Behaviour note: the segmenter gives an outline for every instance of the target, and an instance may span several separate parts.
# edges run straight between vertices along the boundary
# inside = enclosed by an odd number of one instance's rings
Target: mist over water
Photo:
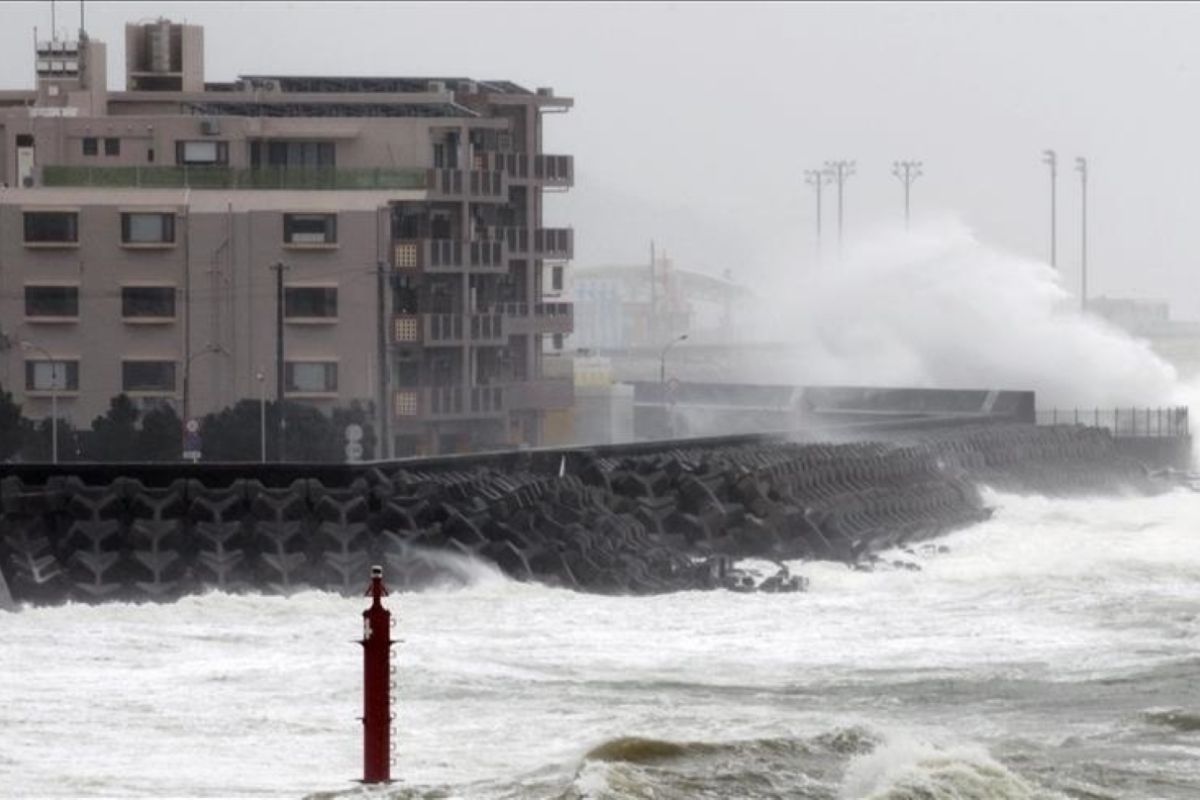
[[[839,261],[834,236],[826,236],[824,265],[788,276],[785,288],[763,300],[755,316],[759,338],[795,345],[786,367],[787,383],[905,386],[928,388],[989,388],[1037,391],[1039,407],[1092,408],[1165,405],[1185,402],[1188,390],[1180,384],[1175,369],[1156,355],[1149,345],[1096,317],[1079,313],[1079,299],[1062,285],[1059,272],[1038,260],[1009,253],[983,243],[961,221],[947,218],[914,226],[911,232],[887,228],[847,246],[845,258]]]

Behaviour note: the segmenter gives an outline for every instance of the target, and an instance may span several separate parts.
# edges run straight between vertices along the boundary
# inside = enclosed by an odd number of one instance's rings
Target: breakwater
[[[309,587],[356,594],[371,563],[386,564],[391,586],[417,587],[440,576],[448,554],[485,559],[514,577],[595,592],[650,593],[723,586],[731,558],[867,560],[882,549],[924,540],[987,517],[978,486],[1058,494],[1156,489],[1145,465],[1120,453],[1108,431],[1083,427],[988,423],[880,432],[869,441],[805,442],[764,435],[581,449],[521,452],[312,469],[323,478],[303,477],[304,465],[185,468],[121,467],[14,470],[0,481],[0,570],[14,602],[168,599],[211,588],[285,593]]]

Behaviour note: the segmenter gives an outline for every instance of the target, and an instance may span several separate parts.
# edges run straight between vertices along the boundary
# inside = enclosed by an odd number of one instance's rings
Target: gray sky
[[[988,243],[1023,255],[1045,257],[1048,251],[1048,174],[1040,153],[1049,146],[1059,150],[1059,263],[1072,290],[1078,286],[1079,190],[1073,159],[1082,154],[1091,160],[1090,249],[1093,294],[1169,298],[1175,317],[1200,318],[1192,271],[1200,250],[1192,193],[1200,167],[1193,155],[1200,136],[1200,50],[1195,44],[1200,6],[1180,4],[976,4],[468,3],[91,3],[86,6],[88,33],[109,43],[110,75],[122,82],[123,23],[161,15],[206,26],[206,78],[227,81],[239,73],[438,74],[507,78],[576,98],[576,110],[547,120],[547,151],[575,154],[578,184],[570,194],[550,198],[548,222],[577,228],[577,264],[644,261],[652,237],[681,265],[762,284],[783,272],[809,268],[813,246],[813,201],[801,174],[829,159],[856,158],[859,171],[846,186],[846,235],[859,236],[901,220],[901,186],[889,173],[894,159],[922,159],[927,173],[914,186],[915,214],[954,214]],[[33,83],[32,28],[49,28],[49,3],[1,3],[0,88],[26,88]],[[72,33],[78,24],[78,3],[59,2],[60,30]],[[826,204],[826,245],[834,249],[833,193]]]

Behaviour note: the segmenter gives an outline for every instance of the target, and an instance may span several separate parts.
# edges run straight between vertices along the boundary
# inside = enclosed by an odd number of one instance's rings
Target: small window
[[[557,292],[561,292],[563,289],[563,277],[564,271],[562,266],[554,266],[551,271],[552,285],[552,291]]]
[[[75,286],[25,286],[25,313],[27,317],[56,318],[77,318],[79,311],[79,289]]]
[[[82,140],[82,152],[84,156],[94,156],[98,155],[98,139],[95,137],[84,137]]]
[[[122,386],[124,392],[175,392],[175,383],[176,365],[174,361],[124,361],[122,365]]]
[[[335,244],[337,240],[337,214],[283,214],[284,230],[284,242],[291,244]]]
[[[288,393],[337,393],[338,366],[337,362],[287,362],[285,366],[285,388]]]
[[[30,360],[25,362],[26,391],[77,391],[79,387],[78,372],[79,362],[75,360],[64,361]]]
[[[45,212],[24,212],[24,239],[25,243],[58,244],[78,243],[78,214],[74,212]]]
[[[336,318],[338,314],[338,291],[336,287],[286,287],[285,292],[285,317],[290,318]]]
[[[122,235],[122,243],[127,244],[170,244],[175,242],[175,215],[171,213],[138,213],[121,213]]]
[[[147,148],[147,162],[153,163],[155,159],[155,151],[153,147]]]
[[[104,150],[106,156],[116,156],[120,154],[120,138],[104,138]]]
[[[176,291],[174,287],[154,286],[122,286],[122,316],[127,319],[154,319],[175,318]]]
[[[563,350],[564,342],[564,334],[553,334],[552,342],[554,350],[559,351]]]
[[[206,140],[202,141],[176,141],[176,163],[180,165],[223,165],[228,163],[228,143],[223,141]]]

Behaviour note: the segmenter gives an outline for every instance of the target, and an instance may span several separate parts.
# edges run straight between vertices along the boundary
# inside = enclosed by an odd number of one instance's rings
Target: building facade
[[[545,442],[548,416],[567,414],[573,399],[572,379],[561,363],[562,339],[573,330],[572,307],[553,296],[573,251],[573,230],[542,227],[544,197],[573,185],[573,157],[542,153],[543,118],[572,108],[572,100],[506,82],[448,78],[369,78],[322,76],[246,76],[232,83],[204,82],[203,29],[163,21],[126,26],[126,90],[108,91],[104,44],[80,34],[78,41],[37,43],[35,89],[0,93],[0,382],[35,419],[49,414],[52,396],[62,416],[85,428],[122,391],[145,406],[171,402],[188,419],[282,390],[286,399],[328,409],[360,400],[373,405],[386,456],[454,452]]]

